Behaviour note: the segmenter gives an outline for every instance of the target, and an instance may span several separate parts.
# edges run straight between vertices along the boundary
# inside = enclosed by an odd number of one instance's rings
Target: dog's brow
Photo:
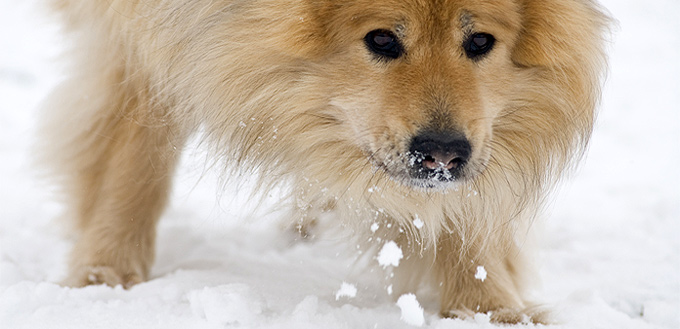
[[[395,25],[395,32],[398,38],[404,38],[404,37],[406,33],[406,28],[405,24],[401,23],[399,23]]]
[[[461,27],[463,31],[468,32],[472,31],[474,26],[473,17],[473,15],[468,11],[466,10],[461,13],[460,17],[460,21]]]

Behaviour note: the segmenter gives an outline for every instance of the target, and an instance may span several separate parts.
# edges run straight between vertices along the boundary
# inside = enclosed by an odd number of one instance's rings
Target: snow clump
[[[401,320],[410,325],[417,326],[421,326],[425,323],[424,316],[424,311],[417,300],[415,294],[405,294],[400,296],[397,302],[397,306],[401,309]]]
[[[349,283],[343,282],[342,283],[341,288],[337,291],[335,297],[338,301],[341,297],[345,297],[352,298],[356,297],[357,291],[357,289],[355,285]]]
[[[475,278],[484,282],[487,277],[487,272],[484,267],[485,266],[478,266],[476,270],[475,277]]]
[[[389,266],[395,266],[395,267],[399,266],[400,261],[403,257],[403,253],[400,247],[393,241],[387,241],[383,246],[378,255],[377,259],[379,263],[383,268],[387,268]]]
[[[424,226],[424,222],[420,219],[418,215],[416,213],[415,218],[413,221],[414,226],[419,229],[420,229]]]

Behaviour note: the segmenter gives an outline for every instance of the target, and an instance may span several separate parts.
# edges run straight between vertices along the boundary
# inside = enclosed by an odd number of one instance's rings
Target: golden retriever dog
[[[396,242],[404,254],[403,264],[395,269],[405,291],[428,285],[440,295],[440,315],[463,318],[484,311],[497,322],[547,321],[527,295],[527,282],[535,278],[527,262],[527,233],[552,187],[583,151],[592,129],[605,63],[605,35],[608,18],[592,0],[165,0],[50,0],[73,41],[68,79],[56,89],[46,103],[43,150],[79,233],[72,255],[67,284],[75,287],[98,284],[131,286],[147,279],[154,259],[156,227],[166,205],[174,170],[187,139],[199,130],[212,153],[230,167],[252,172],[263,190],[278,186],[288,189],[296,223],[303,231],[322,211],[332,211],[365,241],[369,235]],[[476,272],[483,267],[487,278]]]

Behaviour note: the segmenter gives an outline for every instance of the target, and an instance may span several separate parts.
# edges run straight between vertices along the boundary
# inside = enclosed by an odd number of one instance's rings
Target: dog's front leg
[[[483,245],[479,243],[463,244],[463,239],[454,235],[448,235],[439,240],[438,250],[435,261],[436,265],[441,294],[441,315],[445,317],[470,317],[477,313],[484,313],[489,314],[492,321],[503,323],[520,323],[524,322],[543,323],[549,322],[548,315],[544,310],[529,306],[522,296],[522,283],[525,270],[524,263],[518,250],[513,245],[509,246],[494,242]],[[485,237],[491,240],[495,237]]]
[[[171,176],[179,154],[176,149],[182,142],[173,126],[160,121],[143,119],[152,111],[130,100],[126,105],[138,105],[133,109],[127,109],[127,113],[119,113],[104,117],[93,123],[95,133],[82,140],[75,141],[83,151],[75,163],[79,163],[80,168],[75,168],[68,191],[73,199],[72,210],[77,219],[80,234],[71,256],[70,273],[64,283],[71,286],[83,286],[93,284],[121,285],[128,287],[147,279],[154,258],[156,224],[165,205],[170,189]]]

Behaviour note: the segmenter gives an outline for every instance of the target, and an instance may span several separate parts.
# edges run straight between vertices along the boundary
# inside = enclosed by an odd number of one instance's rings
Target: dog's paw
[[[511,324],[523,323],[528,324],[528,323],[548,325],[554,323],[551,319],[550,313],[547,309],[536,307],[531,308],[527,308],[519,310],[506,308],[504,309],[498,309],[490,313],[491,322]]]
[[[126,289],[128,289],[135,285],[144,281],[143,276],[137,273],[123,273],[109,266],[83,266],[71,271],[67,279],[63,281],[64,285],[72,287],[84,287],[90,285],[100,285],[104,284],[113,287],[120,285]]]
[[[486,315],[488,315],[491,322],[505,324],[539,324],[548,325],[553,323],[549,310],[538,307],[532,307],[523,309],[502,308],[487,312]],[[469,310],[452,310],[440,313],[442,317],[466,319],[471,319],[475,317],[476,312]]]

